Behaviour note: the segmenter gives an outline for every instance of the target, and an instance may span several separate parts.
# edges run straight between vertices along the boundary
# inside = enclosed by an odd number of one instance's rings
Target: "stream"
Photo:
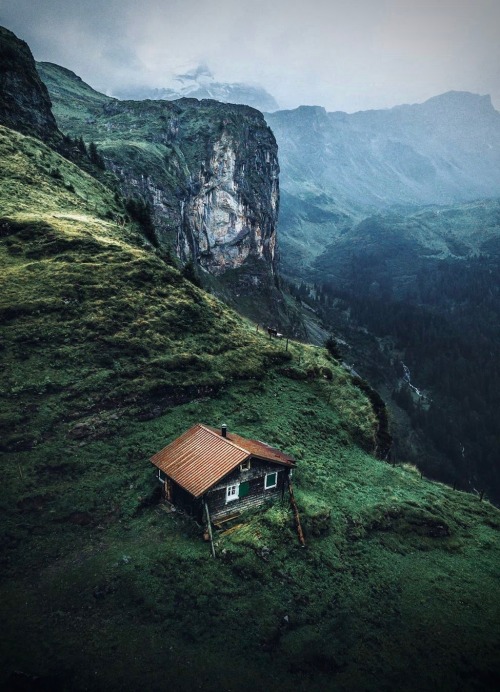
[[[419,397],[423,397],[424,395],[420,390],[411,383],[411,374],[409,369],[402,361],[402,366],[404,371],[404,375],[403,379],[409,386],[417,395]]]

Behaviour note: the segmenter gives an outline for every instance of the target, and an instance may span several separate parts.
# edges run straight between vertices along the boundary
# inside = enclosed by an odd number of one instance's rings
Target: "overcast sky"
[[[500,0],[0,0],[0,23],[28,42],[37,60],[53,61],[74,71],[93,87],[110,94],[122,87],[141,85],[159,87],[167,85],[171,76],[205,62],[219,81],[258,83],[267,89],[285,109],[304,104],[324,105],[328,110],[352,111],[421,101],[448,90],[465,90],[492,96],[495,107],[500,111]]]

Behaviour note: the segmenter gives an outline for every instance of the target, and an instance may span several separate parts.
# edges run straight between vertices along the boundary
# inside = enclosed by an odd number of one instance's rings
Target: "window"
[[[265,479],[265,483],[264,485],[265,489],[269,489],[273,488],[277,486],[277,472],[272,472],[274,473],[270,473],[266,474]]]
[[[233,484],[235,485],[230,485],[226,487],[226,503],[230,502],[231,501],[237,500],[239,495],[238,492],[238,484]]]
[[[240,470],[241,472],[249,470],[251,466],[250,459],[250,458],[242,462],[242,464],[240,464]]]

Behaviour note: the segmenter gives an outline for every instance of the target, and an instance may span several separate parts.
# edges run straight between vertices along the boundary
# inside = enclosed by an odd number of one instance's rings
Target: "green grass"
[[[1,129],[0,148],[2,157],[0,246],[3,270],[1,299],[2,540],[0,590],[0,686],[16,671],[39,676],[54,689],[148,689],[205,690],[494,689],[499,675],[499,512],[487,502],[421,478],[412,467],[392,467],[372,457],[376,421],[368,399],[322,348],[271,340],[214,298],[185,281],[174,267],[165,264],[132,225],[122,224],[120,205],[107,189],[35,141]],[[212,559],[200,527],[179,513],[167,513],[159,501],[149,456],[198,420],[272,443],[297,457],[294,483],[308,547],[300,548],[288,503],[245,515],[235,532],[216,536],[217,560]]]

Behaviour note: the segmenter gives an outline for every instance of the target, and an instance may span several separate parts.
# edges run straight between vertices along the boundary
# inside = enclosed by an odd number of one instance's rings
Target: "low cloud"
[[[94,87],[108,92],[131,85],[164,86],[172,76],[205,61],[220,81],[243,81],[259,83],[271,92],[283,107],[294,107],[303,103],[323,105],[332,111],[385,107],[405,102],[417,102],[451,89],[491,94],[500,109],[500,43],[496,37],[500,22],[500,4],[495,0],[444,0],[437,2],[406,0],[311,0],[307,3],[290,0],[210,0],[90,0],[82,1],[64,0],[4,0],[0,6],[0,22],[28,41],[37,59],[55,62],[73,70]]]

